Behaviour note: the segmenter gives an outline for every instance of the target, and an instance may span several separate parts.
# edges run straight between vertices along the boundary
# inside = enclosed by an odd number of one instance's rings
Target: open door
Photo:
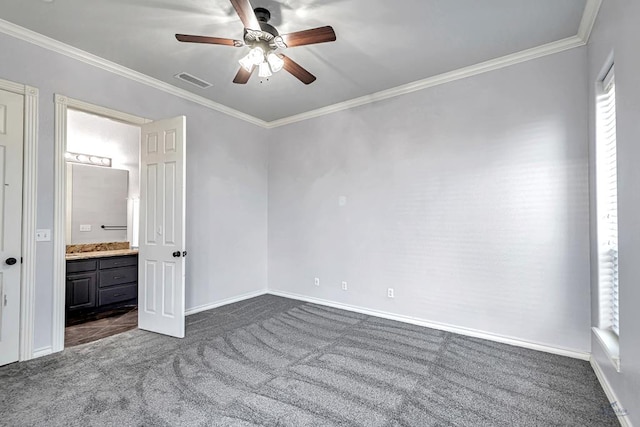
[[[141,134],[140,185],[139,290],[138,308],[140,329],[182,338],[185,333],[185,201],[185,147],[186,117],[179,117],[157,121],[143,125]]]

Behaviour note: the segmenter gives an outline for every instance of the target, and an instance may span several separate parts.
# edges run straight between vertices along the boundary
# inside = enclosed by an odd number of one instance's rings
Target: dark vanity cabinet
[[[95,272],[89,272],[70,275],[67,276],[66,285],[66,307],[68,311],[95,307],[96,299],[96,287],[97,277]]]
[[[138,256],[130,255],[74,260],[68,260],[66,264],[66,309],[67,319],[107,310],[137,304],[137,298]]]

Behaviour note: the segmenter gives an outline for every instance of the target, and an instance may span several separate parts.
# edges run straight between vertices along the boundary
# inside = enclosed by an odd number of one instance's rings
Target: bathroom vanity
[[[73,253],[68,253],[66,257],[66,315],[67,323],[72,319],[93,316],[100,313],[137,304],[138,284],[138,255],[136,250],[126,249]]]

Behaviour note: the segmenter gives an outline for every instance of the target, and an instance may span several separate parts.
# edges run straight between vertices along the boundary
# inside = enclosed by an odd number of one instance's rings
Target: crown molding
[[[480,63],[364,96],[269,122],[231,108],[115,63],[14,24],[0,19],[0,31],[9,35],[113,73],[147,85],[222,113],[267,129],[279,127],[368,104],[418,91],[506,67],[585,45],[588,41],[603,0],[587,0],[577,35]]]
[[[268,129],[286,125],[356,107],[403,95],[451,82],[513,65],[585,45],[583,40],[577,36],[573,36],[564,39],[473,65],[382,91],[318,109],[277,120],[266,123]]]
[[[593,28],[603,0],[587,0],[587,1],[577,35],[581,39],[583,40],[585,44],[588,43]]]
[[[160,90],[173,95],[193,102],[208,108],[262,127],[266,127],[267,122],[205,98],[128,68],[82,50],[4,20],[0,19],[0,31],[6,34],[93,66]]]

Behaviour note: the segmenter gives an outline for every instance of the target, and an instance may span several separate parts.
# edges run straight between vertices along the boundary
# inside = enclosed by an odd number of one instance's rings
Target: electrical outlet
[[[394,298],[394,289],[392,288],[388,288],[388,290],[387,294],[388,298]]]
[[[346,291],[348,289],[347,284],[347,282],[346,281],[342,281],[342,290]]]
[[[82,232],[89,232],[92,230],[92,226],[89,224],[81,224],[79,227],[79,231]]]
[[[51,241],[51,230],[49,229],[37,229],[36,232],[36,241]]]
[[[315,286],[319,286],[320,284],[320,279],[316,277],[314,280],[314,284]]]

